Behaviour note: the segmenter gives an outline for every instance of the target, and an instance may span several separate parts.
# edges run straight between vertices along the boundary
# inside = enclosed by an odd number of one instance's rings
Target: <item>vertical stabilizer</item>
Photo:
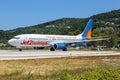
[[[88,39],[92,38],[91,37],[91,33],[93,20],[91,19],[90,19],[85,28],[83,32],[79,35],[77,36],[81,36],[83,40]]]

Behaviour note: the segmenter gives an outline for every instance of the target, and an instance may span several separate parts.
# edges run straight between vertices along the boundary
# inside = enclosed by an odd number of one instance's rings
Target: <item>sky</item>
[[[9,30],[17,28],[22,27],[30,26],[43,23],[54,20],[62,18],[86,18],[96,14],[107,12],[113,10],[115,10],[120,9],[120,0],[0,0],[0,30]]]

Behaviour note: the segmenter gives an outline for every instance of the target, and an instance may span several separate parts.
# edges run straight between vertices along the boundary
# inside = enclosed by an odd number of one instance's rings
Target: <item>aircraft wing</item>
[[[112,37],[92,37],[94,38],[83,40],[81,41],[85,42],[96,41],[104,40],[108,40]]]
[[[90,39],[79,40],[81,39],[71,40],[60,40],[51,42],[50,44],[53,45],[57,43],[63,43],[67,44],[74,43],[85,42],[96,41],[105,40],[109,40],[111,38],[109,37],[94,37]]]

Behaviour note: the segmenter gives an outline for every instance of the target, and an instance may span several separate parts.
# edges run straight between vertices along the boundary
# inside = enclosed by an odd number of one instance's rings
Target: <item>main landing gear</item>
[[[67,48],[61,50],[66,51],[67,51]]]
[[[51,46],[50,51],[55,51],[55,49],[56,48],[52,47]],[[67,48],[63,49],[61,50],[63,51],[67,51]]]
[[[51,46],[50,51],[54,51],[56,50],[52,47]]]
[[[20,48],[17,50],[22,51],[22,49]]]

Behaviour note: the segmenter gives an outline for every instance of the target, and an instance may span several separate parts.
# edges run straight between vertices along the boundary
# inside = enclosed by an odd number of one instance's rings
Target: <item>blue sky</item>
[[[7,30],[16,28],[21,27],[29,26],[42,23],[49,21],[50,21],[65,17],[78,18],[86,18],[93,15],[101,13],[106,12],[113,10],[120,9],[120,0],[0,0],[0,30]]]

